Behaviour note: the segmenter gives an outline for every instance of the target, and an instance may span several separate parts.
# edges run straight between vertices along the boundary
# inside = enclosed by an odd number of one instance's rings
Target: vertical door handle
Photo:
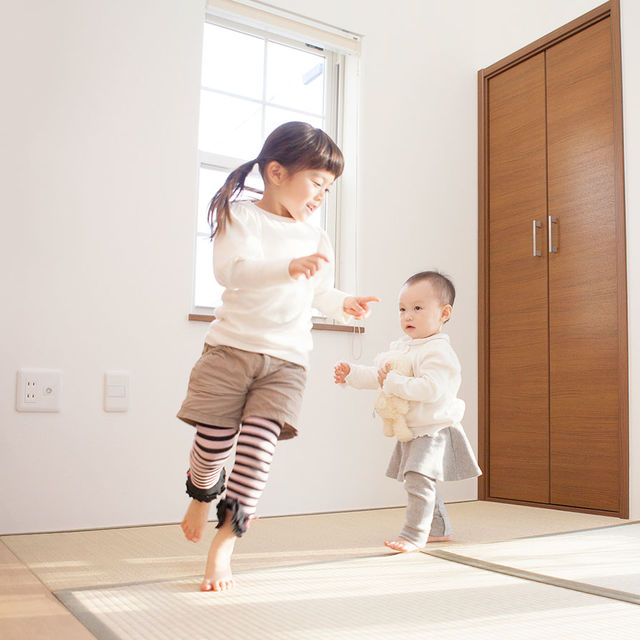
[[[558,225],[558,218],[556,217],[548,216],[548,250],[550,254],[558,252],[558,245],[553,243],[553,238],[552,225]]]
[[[534,219],[532,228],[533,246],[533,257],[541,257],[541,251],[537,247],[537,229],[541,229],[541,222]]]

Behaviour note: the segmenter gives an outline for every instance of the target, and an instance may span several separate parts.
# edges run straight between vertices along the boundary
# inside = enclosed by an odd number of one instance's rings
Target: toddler
[[[433,270],[414,274],[404,283],[399,296],[399,317],[404,336],[391,344],[391,351],[406,354],[411,360],[413,375],[405,376],[394,371],[378,356],[375,366],[362,366],[341,362],[335,366],[335,382],[361,389],[381,389],[387,394],[398,396],[409,401],[409,410],[405,418],[414,438],[406,442],[397,442],[387,470],[387,476],[403,482],[408,495],[405,524],[398,538],[385,541],[385,545],[397,551],[406,552],[418,550],[429,541],[445,541],[450,539],[451,529],[444,504],[436,492],[436,480],[458,480],[479,476],[481,471],[461,425],[465,404],[457,395],[461,382],[461,366],[447,334],[442,333],[442,328],[452,315],[455,292],[453,282]]]

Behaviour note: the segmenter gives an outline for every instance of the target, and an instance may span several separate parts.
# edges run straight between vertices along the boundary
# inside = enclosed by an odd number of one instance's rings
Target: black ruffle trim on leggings
[[[221,528],[225,520],[227,510],[231,511],[233,530],[235,534],[240,538],[247,529],[247,525],[250,518],[249,516],[245,514],[238,500],[234,498],[224,498],[217,504],[217,511],[218,523],[216,528]]]
[[[211,502],[226,489],[224,484],[225,478],[225,470],[223,467],[219,479],[213,487],[209,489],[202,489],[195,486],[191,481],[190,473],[187,474],[186,489],[187,494],[192,498],[201,502]]]

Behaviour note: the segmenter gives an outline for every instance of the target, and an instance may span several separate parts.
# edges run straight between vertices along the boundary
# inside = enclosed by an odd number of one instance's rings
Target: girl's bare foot
[[[418,546],[400,537],[395,539],[386,541],[384,542],[385,546],[400,552],[411,552],[419,550]]]
[[[427,541],[428,543],[437,542],[447,542],[451,540],[452,536],[448,535],[450,536],[429,536],[428,540]]]
[[[194,542],[200,541],[207,523],[211,502],[202,502],[195,499],[192,499],[182,522],[181,527],[187,540]]]
[[[218,592],[227,590],[233,588],[233,581],[230,563],[232,554],[234,547],[236,538],[231,521],[231,514],[228,514],[222,527],[218,529],[216,535],[213,540],[208,554],[204,577],[203,581],[200,587],[201,591],[214,591]]]

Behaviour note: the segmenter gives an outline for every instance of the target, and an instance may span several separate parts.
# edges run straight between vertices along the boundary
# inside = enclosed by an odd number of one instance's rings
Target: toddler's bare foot
[[[447,542],[451,540],[452,536],[450,535],[448,536],[429,536],[427,543],[438,542]]]
[[[227,517],[222,527],[218,529],[216,535],[212,541],[207,560],[203,582],[200,587],[201,591],[214,591],[218,592],[227,590],[233,588],[233,581],[230,563],[236,539],[231,522],[231,518]]]
[[[203,502],[192,499],[182,522],[181,527],[187,540],[194,542],[200,541],[208,520],[208,518],[211,502]]]
[[[385,546],[400,552],[411,552],[419,550],[418,546],[400,537],[396,538],[397,539],[389,540],[384,542]]]

